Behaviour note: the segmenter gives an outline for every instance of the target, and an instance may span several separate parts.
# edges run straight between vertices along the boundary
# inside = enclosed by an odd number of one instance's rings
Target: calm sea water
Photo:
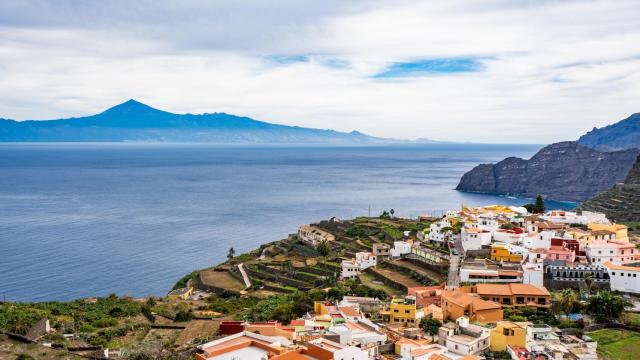
[[[346,218],[367,214],[370,205],[372,214],[378,214],[384,209],[394,208],[398,215],[409,216],[472,205],[497,203],[522,204],[527,200],[457,192],[453,189],[462,174],[480,162],[495,162],[509,155],[530,157],[540,146],[438,145],[368,147],[253,147],[198,145],[99,144],[0,144],[0,299],[19,301],[62,300],[113,293],[135,296],[162,295],[183,275],[195,269],[211,266],[224,260],[230,246],[242,253],[263,243],[283,238],[297,229],[297,225],[335,216]]]

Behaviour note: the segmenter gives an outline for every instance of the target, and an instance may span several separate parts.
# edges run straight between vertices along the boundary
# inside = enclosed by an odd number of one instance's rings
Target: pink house
[[[574,251],[565,247],[559,246],[551,246],[546,252],[546,259],[555,260],[563,260],[569,262],[574,262],[576,255]]]
[[[628,243],[622,243],[614,241],[595,240],[587,246],[587,256],[592,264],[604,264],[606,261],[616,265],[620,265],[635,261],[639,251],[636,249],[634,244]]]

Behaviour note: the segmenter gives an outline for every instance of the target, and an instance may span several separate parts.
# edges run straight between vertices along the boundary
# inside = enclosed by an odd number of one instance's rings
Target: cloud
[[[279,123],[350,131],[355,129],[377,136],[487,142],[527,142],[544,143],[575,138],[594,126],[601,126],[635,113],[640,92],[640,4],[634,1],[545,1],[529,2],[495,1],[484,2],[450,1],[417,2],[401,1],[347,2],[341,1],[223,2],[119,1],[102,2],[42,1],[0,2],[0,116],[21,119],[67,117],[95,113],[130,97],[170,111],[192,113],[222,111]]]

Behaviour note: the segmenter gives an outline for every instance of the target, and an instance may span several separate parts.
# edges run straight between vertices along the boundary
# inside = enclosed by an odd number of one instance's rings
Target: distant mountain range
[[[633,148],[640,148],[640,113],[636,113],[627,118],[616,123],[599,129],[595,128],[582,136],[578,140],[579,143],[591,148],[602,151],[612,151]]]
[[[601,129],[595,128],[575,141],[560,142],[544,147],[529,160],[513,157],[507,158],[495,164],[481,164],[464,174],[456,189],[462,191],[510,195],[514,196],[533,197],[540,194],[550,199],[562,201],[583,202],[600,193],[623,181],[633,166],[640,151],[640,114],[635,114],[626,119]]]
[[[215,113],[195,115],[191,114],[176,114],[156,109],[134,100],[129,100],[99,114],[91,116],[44,121],[40,120],[19,121],[0,119],[0,142],[115,142],[132,141],[242,143],[290,143],[313,144],[347,144],[392,143],[401,141],[369,136],[358,131],[344,132],[273,124],[248,118],[222,113]],[[421,139],[421,143],[434,141]]]

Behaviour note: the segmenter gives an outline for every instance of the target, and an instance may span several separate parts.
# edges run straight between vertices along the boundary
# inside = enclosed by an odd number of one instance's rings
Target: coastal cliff
[[[635,164],[622,184],[615,184],[612,188],[597,195],[580,206],[581,210],[595,211],[605,213],[609,219],[616,221],[640,221],[640,157],[638,157]]]
[[[624,180],[632,167],[640,151],[636,149],[608,152],[601,152],[582,145],[577,142],[561,142],[544,147],[529,160],[513,157],[507,158],[495,164],[481,164],[465,174],[460,181],[456,189],[461,191],[511,195],[516,196],[533,197],[540,193],[547,198],[560,201],[582,202]]]

